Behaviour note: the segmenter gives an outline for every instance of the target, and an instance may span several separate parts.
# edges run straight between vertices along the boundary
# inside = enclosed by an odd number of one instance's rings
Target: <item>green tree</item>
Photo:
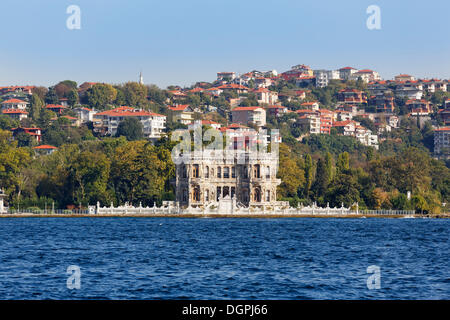
[[[127,118],[120,122],[118,126],[116,135],[117,137],[124,136],[130,141],[137,140],[139,140],[143,138],[143,126],[141,122],[137,119],[133,117],[129,117],[131,118]]]
[[[89,105],[93,108],[99,110],[103,110],[108,109],[108,105],[112,104],[116,98],[117,92],[115,88],[108,84],[103,84],[99,83],[94,85],[89,89],[87,91],[87,100]]]

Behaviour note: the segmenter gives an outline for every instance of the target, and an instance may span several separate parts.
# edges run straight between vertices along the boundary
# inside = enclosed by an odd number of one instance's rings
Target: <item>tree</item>
[[[329,183],[333,180],[334,174],[333,162],[333,158],[330,152],[327,152],[325,160],[327,174],[328,176],[328,183]]]
[[[147,87],[144,85],[140,84],[136,82],[127,82],[123,87],[124,96],[127,104],[131,106],[136,106],[143,107],[147,105],[148,104],[147,95]]]
[[[117,92],[115,88],[108,84],[104,84],[98,83],[99,84],[94,84],[91,88],[87,90],[87,100],[89,105],[93,108],[100,110],[104,110],[108,108],[108,105],[112,104],[116,98]]]
[[[44,105],[44,103],[41,99],[37,94],[33,94],[30,100],[31,118],[35,121],[37,121],[40,117],[41,111]]]
[[[282,182],[278,188],[278,192],[280,197],[296,197],[299,191],[299,188],[304,185],[305,181],[304,171],[298,163],[295,158],[291,157],[291,151],[288,146],[283,143],[279,145],[279,164],[278,177],[281,178]]]
[[[79,103],[79,96],[77,91],[75,90],[77,89],[72,89],[67,93],[68,104],[73,107],[74,106]]]
[[[347,207],[349,207],[356,202],[360,202],[360,186],[357,181],[356,177],[352,174],[348,172],[337,175],[330,188],[326,194],[326,201],[330,203],[330,205],[336,207],[340,207],[342,203]]]
[[[55,89],[55,87],[50,87],[47,93],[46,92],[45,101],[48,104],[57,104],[59,103],[59,99]]]
[[[338,174],[345,171],[349,170],[349,156],[348,152],[342,152],[338,157],[337,163],[336,166],[336,173]]]
[[[304,194],[305,198],[309,198],[309,195],[313,180],[313,165],[311,156],[308,153],[305,157],[305,180]]]
[[[143,126],[141,122],[137,119],[133,117],[130,117],[120,122],[118,126],[116,135],[117,137],[124,136],[126,137],[128,141],[139,140],[143,138]]]
[[[319,198],[324,196],[328,186],[328,183],[329,179],[325,161],[321,158],[320,157],[317,163],[316,175],[314,183],[312,187],[316,200],[320,199]]]

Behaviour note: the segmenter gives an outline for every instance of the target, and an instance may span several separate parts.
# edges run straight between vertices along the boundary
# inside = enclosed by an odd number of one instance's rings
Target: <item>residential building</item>
[[[47,155],[51,154],[57,150],[59,148],[49,145],[39,145],[41,146],[33,147],[33,148],[36,153]]]
[[[415,79],[415,77],[407,74],[402,74],[395,76],[394,80],[397,82],[414,81]]]
[[[59,115],[60,115],[68,108],[62,105],[50,104],[49,104],[45,106],[45,110],[46,109],[55,113]]]
[[[92,122],[94,118],[94,115],[98,112],[95,110],[84,107],[78,107],[73,109],[81,123]]]
[[[328,86],[330,80],[336,80],[340,79],[340,72],[337,70],[315,70],[314,69],[313,74],[315,76],[316,82],[316,86],[321,88],[324,87]]]
[[[217,75],[217,81],[231,81],[235,79],[236,77],[236,76],[235,72],[218,72]]]
[[[42,132],[40,128],[27,128],[17,127],[19,128],[15,128],[11,129],[12,133],[13,133],[13,137],[16,137],[18,134],[23,133],[30,135],[35,142],[40,143],[42,140]]]
[[[423,85],[416,81],[407,81],[409,82],[398,83],[395,88],[395,96],[397,97],[401,97],[409,99],[415,99],[419,100],[422,98],[423,94]]]
[[[270,104],[272,105],[278,102],[278,93],[274,91],[271,91],[266,88],[259,88],[253,91],[256,95],[258,103]]]
[[[450,157],[450,128],[448,125],[447,127],[443,127],[435,129],[434,132],[434,153],[435,157],[445,159],[449,159]]]
[[[26,110],[26,109],[29,104],[28,102],[18,99],[12,98],[14,99],[9,99],[2,102],[1,103],[1,109],[4,110],[11,109]]]
[[[363,91],[362,91],[355,89],[343,89],[338,92],[338,100],[340,103],[349,104],[365,104],[367,103],[367,99]]]
[[[350,67],[343,67],[345,68],[341,68],[337,71],[339,71],[339,78],[342,80],[350,80],[351,76],[358,71],[357,69]]]
[[[368,83],[374,81],[381,80],[381,78],[378,72],[368,69],[364,69],[353,73],[350,75],[349,80],[351,80],[358,81],[356,80],[361,79],[366,83]]]
[[[249,107],[237,107],[232,110],[232,122],[235,123],[247,125],[249,124],[253,124],[259,127],[266,126],[266,111],[263,107],[251,106]]]
[[[166,120],[166,116],[148,111],[131,108],[131,107],[124,106],[111,110],[104,111],[94,115],[94,127],[97,123],[97,131],[113,136],[116,134],[119,123],[125,119],[130,117],[138,119],[143,124],[143,133],[146,138],[155,140],[161,138],[165,129]]]
[[[20,109],[5,109],[1,111],[2,114],[11,118],[15,120],[19,120],[26,119],[28,116],[28,112]]]
[[[193,123],[194,117],[193,119],[194,110],[188,105],[175,105],[177,106],[168,107],[170,115],[171,121],[174,122],[178,122],[185,125],[189,125],[189,124]]]
[[[288,110],[286,107],[278,105],[270,105],[266,107],[265,107],[267,115],[268,114],[276,117],[280,117],[288,112]]]

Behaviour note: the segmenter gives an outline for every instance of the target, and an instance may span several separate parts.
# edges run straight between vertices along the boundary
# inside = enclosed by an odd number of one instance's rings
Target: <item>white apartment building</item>
[[[266,126],[266,110],[261,107],[253,106],[255,107],[237,107],[232,110],[232,122],[246,125],[249,124],[253,124],[259,127]]]
[[[166,120],[166,116],[142,110],[126,107],[120,107],[115,109],[102,112],[95,114],[94,119],[94,126],[102,132],[113,136],[117,133],[117,129],[120,122],[129,117],[133,117],[139,120],[143,126],[143,133],[146,138],[153,139],[160,139],[165,129]]]
[[[324,87],[328,86],[330,80],[336,80],[340,79],[340,72],[337,70],[314,70],[313,73],[316,78],[316,87]]]
[[[434,130],[434,155],[439,158],[450,158],[450,127],[442,127]]]

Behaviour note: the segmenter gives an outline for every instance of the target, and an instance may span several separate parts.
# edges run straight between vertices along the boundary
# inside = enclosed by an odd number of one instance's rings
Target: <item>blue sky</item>
[[[0,27],[1,31],[0,50],[0,85],[51,85],[68,78],[79,83],[86,81],[117,83],[137,81],[139,70],[143,72],[145,84],[153,83],[163,87],[171,84],[190,85],[198,81],[213,81],[218,71],[232,71],[243,73],[252,70],[275,70],[282,72],[297,64],[308,64],[314,69],[333,69],[347,66],[375,69],[387,80],[400,73],[408,73],[420,77],[450,78],[450,48],[448,19],[450,0],[399,0],[393,1],[369,0],[327,0],[297,1],[279,0],[178,0],[174,1],[132,0],[127,1],[109,0],[1,0],[0,5]],[[66,8],[73,3],[81,8],[81,30],[66,29]],[[366,8],[373,3],[381,8],[381,30],[368,30]]]

